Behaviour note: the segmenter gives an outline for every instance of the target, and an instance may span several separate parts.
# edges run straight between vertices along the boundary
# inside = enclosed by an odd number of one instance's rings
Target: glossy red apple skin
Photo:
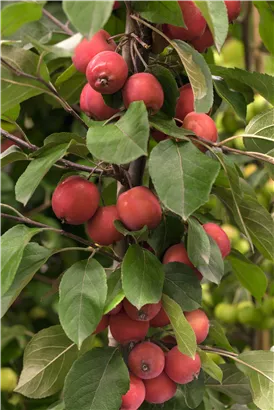
[[[84,39],[75,47],[74,54],[72,58],[73,63],[77,70],[85,74],[87,66],[94,56],[103,51],[113,51],[116,49],[116,45],[114,41],[110,38],[110,34],[103,30],[99,30],[90,40]]]

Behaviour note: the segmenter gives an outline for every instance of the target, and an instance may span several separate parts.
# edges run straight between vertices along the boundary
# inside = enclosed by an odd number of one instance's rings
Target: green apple
[[[261,305],[261,311],[262,311],[264,315],[268,316],[272,316],[274,311],[274,298],[272,297],[265,297]]]
[[[240,135],[243,135],[245,133],[245,129],[241,128],[234,133],[234,135],[239,137],[233,140],[233,144],[235,148],[241,150],[245,150],[244,139],[243,137],[240,137]]]
[[[217,304],[214,310],[215,317],[219,320],[225,323],[232,324],[236,323],[237,315],[237,309],[236,305],[234,305],[227,303],[220,303],[218,304]]]
[[[238,313],[238,319],[239,323],[253,327],[260,327],[262,323],[263,317],[263,316],[260,310],[254,306],[248,306],[244,308]]]
[[[261,95],[257,95],[254,97],[254,101],[247,106],[247,115],[246,117],[248,123],[254,116],[255,116],[262,113],[263,112],[272,107],[271,106]]]
[[[1,368],[1,391],[12,392],[15,388],[17,384],[18,379],[17,375],[12,368]]]
[[[42,319],[47,317],[47,311],[43,308],[39,306],[36,306],[32,308],[29,313],[29,317],[34,320]]]
[[[240,238],[238,241],[237,240],[233,246],[233,248],[237,250],[241,253],[243,254],[247,253],[250,249],[250,246],[248,241],[244,238]]]
[[[223,230],[224,230],[232,244],[238,240],[240,239],[240,233],[238,229],[234,226],[229,224],[224,224],[221,226]]]

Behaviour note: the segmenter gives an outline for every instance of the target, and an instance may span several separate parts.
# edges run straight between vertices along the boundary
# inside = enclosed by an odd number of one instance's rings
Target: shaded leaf
[[[180,352],[194,359],[196,352],[197,347],[195,334],[192,328],[186,319],[180,306],[172,299],[168,296],[164,294],[162,300],[163,307],[169,318],[176,338],[178,348]]]
[[[176,143],[170,140],[160,142],[152,151],[149,160],[149,168],[151,177],[158,195],[165,206],[172,211],[179,215],[185,220],[198,208],[208,200],[211,189],[219,170],[219,164],[215,161],[200,152],[191,142],[186,142]]]
[[[246,101],[244,97],[241,93],[234,90],[231,90],[226,82],[220,78],[218,78],[213,80],[214,87],[219,96],[229,104],[230,104],[233,109],[240,118],[242,118],[245,122],[246,116]]]
[[[244,143],[247,150],[252,151],[264,153],[274,149],[274,108],[271,109],[256,116],[250,121],[245,130],[245,134],[254,135],[254,138],[244,138]],[[260,136],[266,137],[272,139],[272,141],[268,141],[261,139],[255,137]]]
[[[18,147],[14,145],[11,146],[1,154],[0,159],[1,157],[1,168],[2,168],[9,164],[17,161],[28,160],[28,156]]]
[[[8,290],[12,284],[18,268],[23,256],[24,250],[26,246],[33,236],[42,231],[41,229],[35,228],[29,228],[24,225],[18,225],[13,227],[4,233],[1,237],[1,294],[4,295]]]
[[[107,280],[107,298],[106,298],[104,314],[108,313],[111,310],[117,306],[124,298],[124,292],[122,288],[121,273],[121,271],[122,270],[118,269],[111,273]]]
[[[209,337],[212,342],[212,344],[214,344],[219,347],[233,352],[233,349],[225,334],[225,332],[222,326],[215,320],[211,320],[210,322],[209,333]]]
[[[123,224],[120,220],[115,220],[114,223],[116,229],[125,236],[131,236],[136,239],[135,240],[139,242],[142,241],[146,241],[148,237],[148,230],[147,226],[145,226],[139,230],[137,231],[129,231]]]
[[[210,242],[208,236],[202,226],[197,220],[193,218],[188,218],[188,232],[187,249],[188,255],[190,259],[194,266],[198,266],[202,263],[209,264],[210,257],[211,251],[210,246]]]
[[[78,345],[79,349],[83,342],[96,328],[103,314],[107,292],[106,275],[102,266],[94,259],[89,259],[77,262],[66,271],[61,281],[59,290],[60,294],[59,307],[59,314],[60,322],[67,336]]]
[[[64,398],[66,410],[73,410],[77,409],[86,410],[97,410],[101,409],[108,410],[119,410],[121,402],[121,396],[126,393],[129,387],[129,380],[128,371],[118,348],[105,347],[94,349],[86,353],[75,362],[66,378],[64,390]]]
[[[182,263],[172,262],[164,265],[165,275],[164,290],[163,288],[164,293],[174,300],[180,306],[183,311],[190,311],[200,308],[202,295],[200,282],[197,277],[193,272],[192,269]]]
[[[207,353],[201,350],[198,351],[201,361],[202,365],[202,369],[211,377],[216,380],[220,382],[218,383],[222,383],[223,373],[221,369],[207,354]]]
[[[128,249],[122,263],[122,283],[126,298],[135,306],[139,309],[144,305],[150,303],[157,303],[161,298],[164,280],[164,273],[162,264],[157,258],[157,257],[150,252],[142,248],[138,245],[131,245]]]
[[[133,6],[136,11],[144,18],[149,21],[153,23],[162,23],[171,24],[180,27],[184,27],[184,25],[182,13],[177,1],[156,1],[158,2],[150,1],[148,2],[134,1]]]
[[[15,391],[31,398],[41,398],[49,396],[59,391],[63,386],[64,380],[73,362],[77,357],[77,348],[75,344],[69,340],[59,324],[40,331],[33,337],[27,346],[24,353],[24,358],[23,369],[17,386]]]

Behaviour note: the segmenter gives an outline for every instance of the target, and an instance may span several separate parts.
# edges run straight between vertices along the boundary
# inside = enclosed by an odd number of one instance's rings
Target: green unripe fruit
[[[258,168],[256,164],[252,163],[249,163],[251,164],[247,164],[244,168],[243,171],[242,171],[245,178],[246,179],[250,177],[253,173],[257,171]]]
[[[269,179],[265,184],[262,189],[262,192],[271,197],[274,195],[274,181],[271,179]]]
[[[274,327],[274,317],[267,317],[263,319],[261,327],[263,329],[273,329]]]
[[[259,192],[259,193],[256,194],[257,199],[260,204],[264,207],[268,209],[269,205],[269,203],[268,199],[264,194]]]
[[[215,353],[212,353],[208,352],[206,353],[208,357],[209,358],[214,361],[217,365],[225,363],[224,359],[219,355]]]
[[[1,368],[1,391],[12,392],[15,388],[17,384],[18,379],[17,375],[12,368]]]
[[[215,306],[214,313],[216,318],[225,323],[232,324],[234,324],[236,322],[237,316],[237,307],[234,305],[226,303],[221,303]]]
[[[250,103],[247,107],[247,115],[246,117],[248,123],[254,116],[255,116],[262,113],[264,111],[265,111],[271,107],[271,105],[260,95],[256,95],[254,98],[254,102]]]
[[[264,299],[261,306],[261,311],[262,311],[264,315],[268,316],[272,316],[272,314],[274,310],[274,298],[270,298],[268,297]]]
[[[43,308],[39,306],[36,306],[32,308],[29,313],[29,317],[34,320],[42,319],[47,317],[47,311]]]
[[[210,288],[208,284],[203,284],[202,287],[202,301],[205,305],[210,306],[214,306],[213,297],[212,299],[212,294],[210,292]]]
[[[274,263],[271,261],[265,259],[261,264],[260,266],[265,272],[269,273],[273,273],[274,271]],[[271,286],[271,289],[273,289],[273,291],[271,294],[273,294],[274,296],[274,282],[273,284],[273,288]]]
[[[249,243],[246,239],[242,238],[237,241],[236,242],[233,246],[233,247],[241,253],[243,254],[247,253],[250,249],[250,247]]]
[[[233,140],[233,144],[236,149],[245,150],[244,139],[243,137],[239,137]],[[245,134],[245,130],[243,129],[238,129],[234,134],[235,136]]]
[[[237,308],[237,312],[239,312],[245,308],[248,307],[252,307],[253,309],[254,305],[252,301],[242,301],[238,303]]]
[[[241,324],[248,325],[254,327],[260,327],[262,323],[263,318],[262,314],[258,308],[257,310],[254,306],[252,307],[247,307],[242,309],[238,314],[238,320]]]
[[[222,228],[225,232],[232,243],[232,244],[239,239],[240,239],[240,233],[238,229],[236,227],[229,224],[225,224],[221,226]]]
[[[224,113],[222,123],[225,130],[227,132],[231,134],[234,134],[239,128],[243,126],[243,122],[236,116],[234,112],[229,110]]]

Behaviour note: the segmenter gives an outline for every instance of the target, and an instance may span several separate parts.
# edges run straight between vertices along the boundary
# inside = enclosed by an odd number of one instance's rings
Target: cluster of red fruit
[[[151,113],[156,113],[162,107],[164,100],[164,95],[162,87],[156,78],[152,74],[146,73],[138,73],[133,75],[128,78],[128,67],[126,62],[121,55],[115,52],[116,44],[105,30],[100,30],[89,41],[85,39],[76,47],[73,58],[73,62],[77,70],[86,74],[88,83],[83,88],[80,98],[80,108],[89,116],[93,117],[98,120],[105,120],[109,118],[119,111],[105,104],[102,94],[113,94],[122,88],[123,101],[126,108],[134,101],[144,101],[147,108]]]
[[[100,245],[108,246],[122,239],[123,235],[114,227],[114,221],[118,220],[122,221],[126,228],[133,231],[138,230],[146,226],[150,229],[156,228],[160,223],[162,216],[162,212],[160,204],[155,195],[147,188],[142,186],[133,188],[120,195],[116,205],[105,206],[99,207],[100,198],[100,194],[96,185],[82,177],[78,176],[70,176],[60,183],[56,188],[52,197],[52,207],[54,212],[57,217],[68,224],[77,225],[87,222],[87,231],[92,240]]]
[[[150,327],[163,327],[171,324],[168,317],[162,306],[161,301],[155,304],[149,304],[145,305],[139,310],[135,307],[125,298],[119,305],[106,315],[102,319],[95,332],[97,333],[103,330],[109,325],[111,333],[115,340],[120,344],[125,345],[132,342],[137,343],[130,352],[127,361],[130,373],[130,386],[129,390],[122,398],[122,403],[121,410],[137,410],[144,400],[150,403],[163,403],[173,397],[176,392],[176,383],[181,384],[186,384],[190,382],[199,374],[201,366],[200,356],[196,354],[194,360],[179,351],[174,337],[166,336],[161,341],[161,345],[165,344],[171,346],[171,349],[166,348],[165,353],[156,343],[144,340]],[[207,336],[209,328],[209,320],[203,311],[199,310],[189,312],[185,312],[185,316],[192,328],[196,336],[197,343],[202,343]]]
[[[196,50],[203,53],[206,49],[214,44],[214,40],[210,30],[202,14],[198,8],[193,1],[178,1],[180,7],[182,12],[183,19],[187,28],[183,28],[167,24],[163,26],[163,30],[166,35],[171,39],[177,39],[189,42]],[[224,2],[227,9],[228,19],[230,23],[234,21],[239,15],[241,10],[241,4],[240,0],[234,1],[228,0]]]

